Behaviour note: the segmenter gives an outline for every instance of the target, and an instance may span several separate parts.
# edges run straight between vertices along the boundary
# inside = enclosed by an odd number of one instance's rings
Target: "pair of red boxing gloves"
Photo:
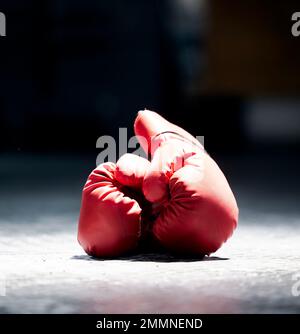
[[[134,124],[135,133],[146,153],[150,153],[151,162],[141,157],[131,154],[126,154],[121,157],[116,164],[110,162],[99,165],[90,175],[83,189],[82,204],[79,221],[78,232],[78,240],[87,254],[97,257],[113,257],[122,255],[135,250],[146,240],[152,240],[154,247],[158,246],[172,252],[204,256],[215,252],[232,234],[237,225],[238,219],[238,208],[233,194],[224,175],[216,163],[204,150],[201,144],[190,134],[181,128],[169,122],[155,112],[145,110],[139,112]]]

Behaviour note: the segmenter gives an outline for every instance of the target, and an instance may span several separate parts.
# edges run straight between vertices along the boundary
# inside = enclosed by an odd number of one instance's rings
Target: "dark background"
[[[292,274],[299,271],[300,181],[300,37],[291,36],[292,14],[300,11],[300,0],[84,0],[0,0],[0,12],[6,13],[7,37],[0,37],[0,276],[4,274],[7,281],[7,297],[0,299],[0,313],[124,312],[167,313],[247,312],[254,313],[299,312],[299,298],[291,296]],[[136,112],[145,107],[156,111],[196,135],[205,135],[205,147],[224,172],[235,195],[240,210],[239,227],[229,244],[228,259],[221,248],[219,261],[204,261],[198,264],[179,262],[170,265],[169,260],[140,257],[117,263],[91,261],[77,245],[76,235],[82,188],[87,176],[95,166],[100,149],[96,147],[96,140],[102,135],[112,135],[118,140],[119,127],[128,127],[130,136]],[[161,262],[151,268],[151,261]]]
[[[118,127],[128,127],[132,132],[132,123],[137,111],[146,107],[158,111],[171,120],[185,127],[196,135],[204,135],[206,148],[211,152],[243,152],[247,150],[294,149],[298,150],[300,141],[300,64],[300,39],[291,35],[291,14],[298,10],[297,1],[231,1],[224,3],[218,0],[209,1],[187,0],[127,0],[96,1],[47,0],[41,1],[1,0],[0,11],[5,13],[7,20],[7,37],[0,38],[0,149],[12,152],[96,152],[96,139],[104,134],[118,136]]]

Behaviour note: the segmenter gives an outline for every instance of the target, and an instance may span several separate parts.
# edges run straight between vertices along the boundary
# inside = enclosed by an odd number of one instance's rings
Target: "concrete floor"
[[[94,260],[85,255],[76,241],[76,228],[82,182],[95,161],[89,159],[58,157],[34,157],[1,155],[0,160],[0,296],[0,313],[284,313],[300,313],[300,296],[294,296],[296,279],[300,280],[300,219],[298,181],[283,183],[283,170],[274,168],[272,162],[264,162],[262,169],[260,159],[250,166],[251,173],[246,177],[240,173],[231,179],[241,208],[240,225],[233,238],[216,253],[204,260],[175,258],[165,254],[141,254],[114,260]],[[251,160],[232,164],[223,162],[227,169],[245,170]],[[293,164],[286,175],[297,176],[298,165]],[[272,182],[264,182],[272,173]]]

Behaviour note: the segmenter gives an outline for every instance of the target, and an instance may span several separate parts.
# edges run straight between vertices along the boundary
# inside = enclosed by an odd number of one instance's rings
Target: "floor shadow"
[[[117,260],[133,262],[163,262],[167,263],[172,262],[199,262],[216,261],[220,261],[229,260],[229,258],[225,258],[213,256],[196,257],[194,256],[177,256],[172,254],[164,253],[147,253],[143,254],[134,254],[125,256],[110,258],[95,258],[88,255],[76,255],[71,257],[72,260],[95,261],[106,261]]]

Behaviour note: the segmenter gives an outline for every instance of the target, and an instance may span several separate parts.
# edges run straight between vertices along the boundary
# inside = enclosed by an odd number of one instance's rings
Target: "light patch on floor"
[[[53,230],[50,220],[44,228],[35,232],[34,225],[26,225],[17,231],[15,227],[2,224],[0,240],[1,282],[5,284],[6,296],[0,296],[0,312],[5,313],[135,313],[209,313],[213,312],[230,313],[244,313],[261,312],[265,313],[296,312],[300,310],[300,297],[292,296],[293,275],[300,271],[300,257],[299,250],[300,238],[299,227],[276,225],[272,228],[255,225],[251,226],[241,224],[233,238],[214,255],[201,261],[197,259],[180,259],[165,255],[153,254],[137,255],[114,260],[93,260],[84,253],[76,242],[76,226],[67,227],[61,231]]]

